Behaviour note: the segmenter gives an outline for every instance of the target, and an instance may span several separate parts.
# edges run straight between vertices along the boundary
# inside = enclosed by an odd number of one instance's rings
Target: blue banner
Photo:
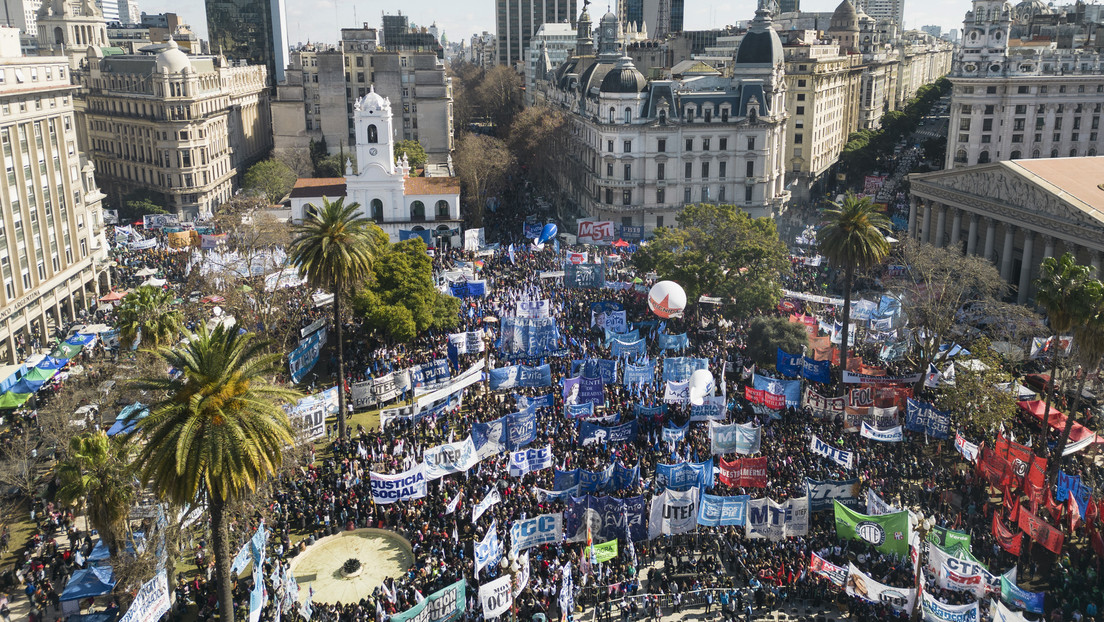
[[[412,386],[417,387],[434,384],[449,380],[451,377],[447,359],[439,359],[430,363],[426,363],[410,368],[410,377],[412,382]]]
[[[429,230],[422,230],[418,231],[412,230],[405,230],[399,229],[399,242],[411,239],[421,239],[426,245],[428,247],[432,248],[432,243]]]
[[[604,268],[603,264],[573,264],[569,263],[564,266],[565,275],[564,280],[565,287],[569,289],[599,289],[605,287]]]
[[[655,361],[650,361],[642,365],[626,364],[623,373],[623,385],[627,386],[652,384],[655,379]]]
[[[523,237],[527,239],[539,239],[541,235],[542,225],[538,223],[523,223]]]
[[[745,525],[749,495],[730,496],[726,497],[707,494],[702,494],[699,503],[699,509],[697,523],[704,526],[714,526]]]
[[[1070,476],[1060,470],[1056,482],[1056,491],[1055,502],[1059,504],[1067,503],[1071,491],[1077,500],[1080,518],[1084,519],[1087,507],[1091,494],[1091,490],[1084,485],[1080,476]]]
[[[652,418],[663,415],[667,412],[667,403],[662,403],[654,405],[646,405],[637,403],[633,405],[634,415],[640,418]]]
[[[640,466],[639,461],[634,467],[630,468],[624,466],[618,461],[614,466],[613,476],[611,481],[612,489],[616,490],[631,489],[636,487],[640,480]]]
[[[824,361],[817,361],[808,357],[803,357],[802,361],[803,365],[803,374],[806,379],[815,382],[826,384],[831,382],[830,362],[826,360]]]
[[[595,443],[601,444],[606,443],[625,443],[634,441],[637,434],[637,421],[633,421],[613,427],[605,427],[585,421],[580,422],[580,441],[583,446]]]
[[[1045,592],[1032,592],[1022,589],[1014,582],[1009,580],[1006,575],[1001,575],[1001,600],[1008,604],[1032,613],[1042,614],[1044,611],[1044,606]]]
[[[642,496],[620,499],[609,497],[595,497],[589,496],[573,498],[564,512],[564,535],[569,542],[586,542],[587,526],[590,525],[592,537],[595,542],[624,538],[627,530],[633,542],[647,539],[647,529],[645,512],[646,502]]]
[[[708,369],[708,359],[702,358],[680,357],[667,357],[663,359],[663,371],[662,378],[664,381],[677,382],[685,382],[689,379],[693,371],[704,369]]]
[[[519,410],[525,410],[531,408],[550,408],[554,407],[554,401],[553,394],[549,393],[544,395],[534,397],[530,397],[514,394],[515,399]]]
[[[683,350],[689,346],[688,336],[686,333],[671,335],[661,333],[658,336],[658,345],[661,350]]]
[[[848,508],[858,511],[863,511],[866,505],[860,495],[860,484],[857,478],[839,481],[831,480],[819,481],[806,478],[806,491],[809,502],[809,512],[816,512],[833,509],[833,502],[837,501]]]
[[[643,357],[646,353],[646,344],[644,339],[640,339],[630,342],[625,342],[618,339],[613,341],[611,348],[611,355],[618,358],[622,356],[632,358]]]
[[[695,486],[705,490],[713,487],[714,464],[711,459],[698,463],[685,462],[673,465],[667,464],[660,464],[656,466],[656,482],[658,486],[681,492]]]
[[[563,379],[563,398],[565,408],[570,405],[590,402],[596,406],[604,406],[605,402],[604,393],[604,384],[601,378],[593,378],[576,377]]]
[[[293,383],[298,383],[304,375],[311,371],[317,362],[319,357],[320,351],[327,341],[327,329],[322,328],[301,341],[299,345],[287,355],[290,375]],[[92,334],[87,336],[91,338]]]
[[[510,457],[509,466],[509,472],[511,476],[520,477],[530,472],[553,467],[553,455],[550,447],[542,447],[540,448],[534,448],[513,452]]]
[[[950,414],[937,410],[933,405],[910,398],[908,398],[907,403],[905,429],[916,432],[926,432],[928,436],[938,439],[945,439],[949,437]]]
[[[572,376],[580,376],[588,378],[601,378],[604,383],[609,384],[615,384],[616,380],[617,360],[590,358],[582,361],[576,360],[572,360],[571,373]]]
[[[764,390],[771,393],[784,395],[787,408],[788,407],[800,405],[801,395],[801,380],[781,380],[757,374],[753,376],[754,382],[754,388],[757,390]]]
[[[594,404],[590,402],[586,402],[581,404],[568,404],[565,406],[564,413],[565,417],[574,419],[594,416]]]
[[[486,293],[486,284],[482,279],[477,281],[462,281],[449,284],[451,295],[457,298],[478,297],[483,297]]]
[[[681,427],[662,427],[662,440],[666,442],[678,442],[684,440],[689,426],[689,423]]]
[[[608,329],[604,329],[604,345],[609,348],[616,339],[625,342],[633,342],[641,339],[639,332],[637,329],[621,333],[617,333],[613,332]]]
[[[551,386],[551,373],[549,364],[536,367],[532,367],[521,365],[516,365],[493,369],[489,370],[489,384],[492,391],[522,387],[536,387]]]
[[[559,351],[561,337],[555,318],[550,317],[540,318],[522,318],[506,316],[502,318],[499,340],[496,345],[500,352],[508,356],[523,356],[534,358],[555,354]]]
[[[643,240],[644,232],[644,226],[640,225],[635,226],[629,225],[620,225],[620,236],[623,240],[633,242],[638,242]]]
[[[792,377],[801,376],[802,364],[801,355],[797,355],[789,354],[779,347],[777,348],[776,365],[777,371],[782,375]]]
[[[615,465],[611,464],[607,467],[599,471],[591,471],[583,469],[576,469],[565,471],[555,470],[553,487],[555,491],[578,489],[578,494],[604,491],[611,485]]]

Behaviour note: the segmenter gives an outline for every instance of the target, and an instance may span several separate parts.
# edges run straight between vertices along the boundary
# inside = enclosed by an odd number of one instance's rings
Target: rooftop
[[[298,178],[290,194],[290,198],[299,198],[308,197],[315,198],[324,196],[329,197],[346,196],[346,185],[345,178],[340,177],[336,178]]]
[[[417,195],[455,195],[460,193],[460,182],[458,178],[452,177],[407,177],[404,181],[404,194],[408,196]]]
[[[1057,197],[1074,204],[1079,204],[1083,211],[1098,221],[1104,222],[1104,165],[1104,157],[1074,157],[1067,158],[1029,159],[1008,161],[1001,163],[1017,174],[1032,181],[1052,193]]]

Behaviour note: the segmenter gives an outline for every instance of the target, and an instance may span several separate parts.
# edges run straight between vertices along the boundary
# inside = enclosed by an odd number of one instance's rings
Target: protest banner
[[[852,468],[854,456],[853,452],[835,448],[820,440],[816,435],[811,435],[810,450],[815,454],[829,459],[838,465],[844,468]]]
[[[814,551],[811,555],[809,570],[827,579],[840,588],[844,587],[848,573],[848,569],[831,563],[819,556]]]
[[[563,537],[563,517],[561,513],[541,515],[531,518],[514,521],[510,527],[511,551],[515,556],[522,551],[534,546],[558,543]]]
[[[379,504],[388,504],[400,501],[424,498],[427,494],[427,485],[425,477],[423,464],[419,464],[409,470],[401,473],[388,475],[370,472],[370,483],[373,502]]]
[[[837,536],[843,539],[852,539],[865,541],[881,552],[906,557],[909,549],[908,539],[909,533],[908,513],[904,511],[878,516],[870,516],[853,511],[836,501],[834,505]]]
[[[698,503],[698,488],[690,488],[684,492],[680,492],[667,489],[653,498],[651,508],[648,531],[648,539],[654,539],[662,535],[674,535],[693,531],[697,527]]]
[[[391,622],[445,622],[459,617],[466,609],[466,580],[462,579],[430,595],[413,607],[405,611],[391,616]]]
[[[729,497],[703,494],[700,499],[697,524],[703,526],[715,526],[742,525],[746,523],[747,506],[750,499],[749,495],[727,496]]]
[[[862,501],[859,497],[860,483],[857,478],[839,481],[831,480],[820,481],[806,478],[806,492],[810,502],[810,511],[814,512],[825,511],[833,508],[833,502],[837,501],[852,509],[863,508]]]
[[[139,589],[126,614],[118,622],[156,622],[170,610],[170,593],[168,587],[166,570],[161,570],[151,579],[143,584]]]
[[[718,477],[723,484],[732,487],[752,487],[763,488],[767,487],[768,477],[768,460],[766,456],[754,458],[739,458],[730,462],[721,459],[719,464]]]
[[[425,478],[429,481],[435,480],[447,475],[466,471],[479,462],[475,446],[470,434],[465,440],[453,443],[445,444],[426,450],[424,454]]]
[[[867,601],[886,605],[900,612],[910,613],[915,609],[917,590],[913,588],[898,588],[885,585],[875,580],[852,563],[849,563],[845,592],[850,596],[863,599]]]
[[[709,420],[709,431],[711,443],[711,454],[720,455],[732,453],[737,453],[746,455],[759,453],[761,442],[761,428],[748,424],[740,424],[722,425]]]
[[[768,498],[749,500],[747,511],[747,537],[763,537],[776,541],[786,537],[807,535],[809,523],[809,504],[807,496],[788,500],[779,504]]]
[[[922,592],[922,603],[923,621],[928,622],[979,622],[979,606],[977,602],[966,605],[952,605],[941,602],[927,592]]]

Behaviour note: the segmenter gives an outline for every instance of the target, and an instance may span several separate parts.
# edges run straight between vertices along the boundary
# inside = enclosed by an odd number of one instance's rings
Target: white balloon
[[[694,370],[690,377],[688,386],[689,390],[691,404],[697,406],[703,405],[704,397],[714,395],[715,383],[713,375],[706,369]]]
[[[662,318],[667,318],[680,316],[685,308],[687,303],[686,294],[683,288],[673,281],[661,281],[652,286],[649,292],[648,299],[649,308],[658,316]]]

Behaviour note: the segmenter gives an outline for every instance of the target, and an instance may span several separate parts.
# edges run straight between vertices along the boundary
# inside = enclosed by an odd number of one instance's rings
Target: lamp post
[[[914,515],[916,519],[913,528],[918,533],[918,540],[916,552],[917,558],[915,571],[916,589],[918,595],[921,591],[922,573],[921,567],[922,559],[923,545],[928,535],[935,525],[934,521],[929,517],[925,517],[922,511],[917,509]],[[912,613],[912,618],[915,619],[919,617],[917,613],[922,610],[922,602],[917,604]],[[912,517],[912,513],[910,513],[910,518]]]
[[[514,597],[514,587],[516,580],[516,574],[521,570],[516,554],[511,550],[507,556],[503,557],[500,562],[500,567],[510,578],[510,587],[511,603],[510,607],[511,619],[513,622],[517,622],[517,616],[516,601]]]

